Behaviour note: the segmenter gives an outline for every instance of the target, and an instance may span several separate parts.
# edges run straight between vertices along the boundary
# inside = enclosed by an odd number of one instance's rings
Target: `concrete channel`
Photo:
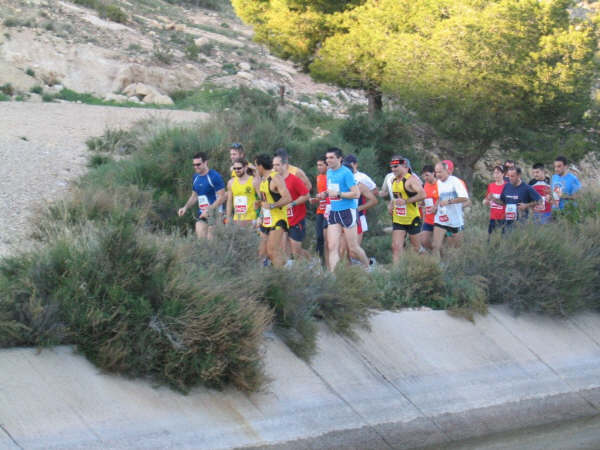
[[[0,350],[0,449],[163,448],[213,449],[242,448],[321,449],[329,448],[364,449],[456,448],[456,442],[560,422],[591,420],[600,414],[600,314],[588,312],[564,320],[526,313],[516,317],[504,307],[492,307],[486,316],[477,316],[474,323],[439,311],[382,312],[371,318],[371,331],[361,331],[356,342],[321,329],[319,337],[319,353],[309,364],[297,358],[276,337],[266,337],[266,368],[271,381],[262,392],[246,395],[231,389],[220,391],[198,388],[186,395],[146,382],[103,373],[67,346],[44,350],[21,348]],[[600,433],[587,426],[586,442],[600,443]]]

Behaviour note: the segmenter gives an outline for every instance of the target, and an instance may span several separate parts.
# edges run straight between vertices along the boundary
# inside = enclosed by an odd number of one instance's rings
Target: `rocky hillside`
[[[344,90],[328,85],[315,83],[305,74],[300,73],[292,64],[271,56],[266,49],[252,41],[252,30],[241,23],[230,10],[218,12],[197,8],[185,8],[159,0],[110,1],[121,14],[109,14],[93,6],[102,4],[94,0],[63,1],[51,0],[0,0],[0,86],[9,83],[12,89],[8,94],[21,100],[40,100],[40,94],[57,92],[64,87],[80,93],[91,93],[100,98],[122,101],[126,100],[160,104],[172,103],[168,95],[174,91],[194,89],[208,82],[223,86],[244,85],[279,94],[282,87],[287,100],[329,112],[344,113],[349,104],[364,102],[363,94],[358,91]]]

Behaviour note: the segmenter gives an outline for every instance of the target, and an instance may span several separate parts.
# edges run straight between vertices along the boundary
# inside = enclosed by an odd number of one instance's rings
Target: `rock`
[[[249,63],[245,62],[238,63],[240,68],[242,72],[243,71],[247,72],[251,70],[251,66]]]
[[[208,38],[204,37],[200,37],[194,40],[195,45],[199,47],[206,44],[210,43],[210,41]]]
[[[123,90],[124,94],[130,97],[132,96],[136,96],[141,99],[151,94],[158,94],[158,91],[154,88],[143,83],[132,83]]]
[[[134,103],[141,103],[138,97],[134,96],[132,96],[127,99],[127,100]]]
[[[124,95],[109,93],[104,96],[104,100],[106,101],[125,102],[128,100],[128,97]]]
[[[249,81],[254,79],[254,77],[251,73],[243,71],[241,71],[237,73],[237,75],[238,77]]]
[[[158,93],[151,93],[143,98],[144,103],[151,103],[161,105],[170,105],[174,104],[173,100],[167,95],[162,94]]]

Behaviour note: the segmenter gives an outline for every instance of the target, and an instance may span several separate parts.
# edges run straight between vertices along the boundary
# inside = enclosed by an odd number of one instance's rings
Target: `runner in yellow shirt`
[[[240,158],[234,161],[232,167],[236,175],[229,180],[227,187],[227,193],[226,216],[229,222],[233,219],[233,223],[244,226],[252,226],[256,221],[257,217],[258,197],[254,185],[254,171],[248,167],[248,163],[244,158]]]

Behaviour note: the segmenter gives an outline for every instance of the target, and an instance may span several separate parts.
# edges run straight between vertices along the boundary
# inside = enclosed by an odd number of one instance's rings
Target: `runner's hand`
[[[186,213],[187,209],[186,207],[183,207],[178,210],[178,216],[181,217]]]

